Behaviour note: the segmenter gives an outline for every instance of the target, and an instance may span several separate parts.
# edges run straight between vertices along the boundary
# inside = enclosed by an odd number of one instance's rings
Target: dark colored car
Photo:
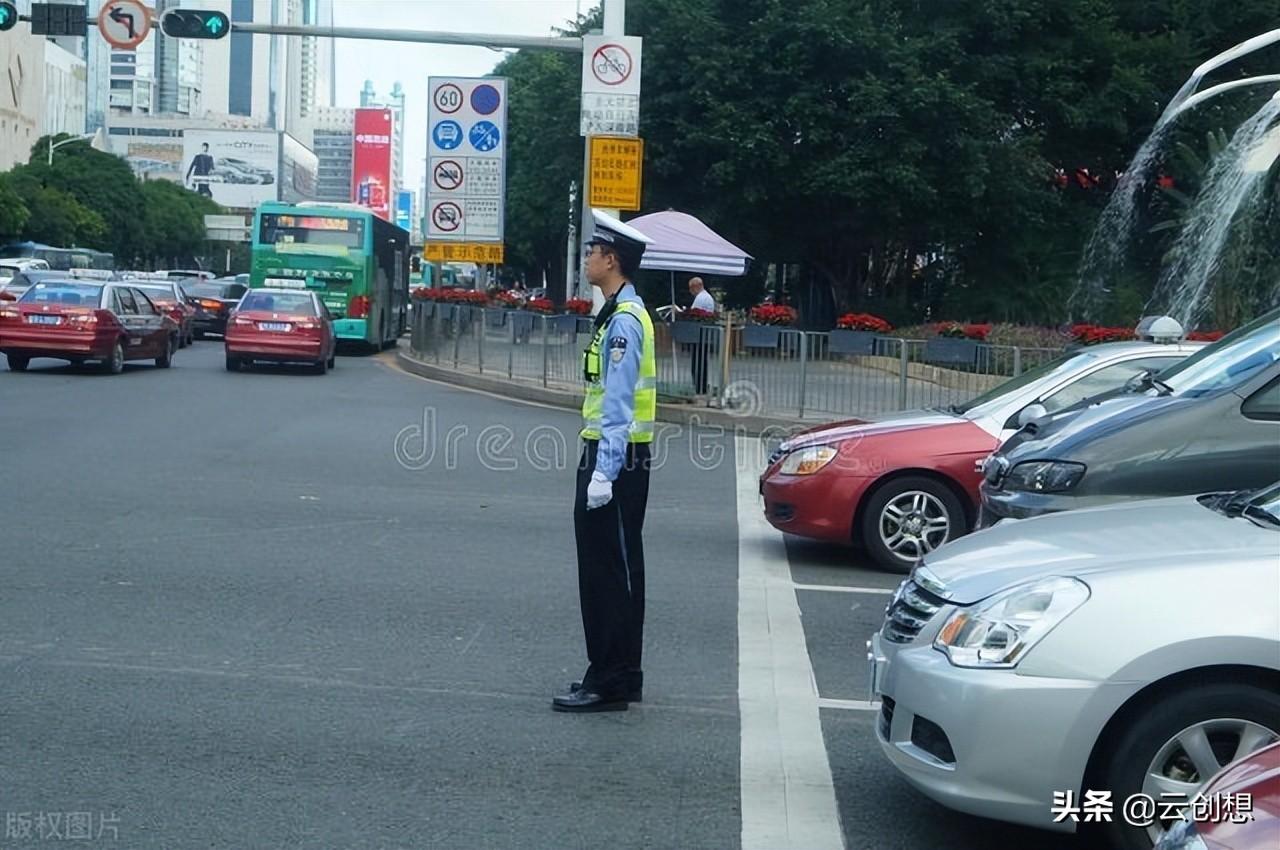
[[[194,341],[194,318],[196,309],[178,282],[174,280],[165,282],[153,281],[137,281],[133,283],[134,287],[145,292],[155,305],[169,314],[180,327],[179,339],[180,346],[185,347]]]
[[[226,369],[234,372],[256,361],[284,363],[310,363],[317,374],[323,374],[336,363],[336,337],[330,315],[324,305],[314,293],[303,290],[277,289],[255,289],[246,294],[230,317],[225,338]]]
[[[155,359],[157,367],[169,368],[178,345],[178,326],[169,315],[155,306],[143,291],[126,283],[65,280],[36,281],[18,302],[0,302],[0,351],[6,355],[10,370],[18,372],[25,371],[31,359],[39,357],[57,358],[75,363],[98,361],[106,373],[119,374],[127,360]]]
[[[193,331],[195,338],[202,339],[207,334],[225,335],[228,316],[248,290],[247,285],[234,278],[222,278],[212,281],[187,283],[183,288],[186,293],[188,302],[194,310],[193,321]]]
[[[1273,311],[1146,381],[1148,389],[1114,396],[1034,426],[1035,432],[1009,441],[983,463],[982,526],[1006,518],[1024,518],[1050,512],[1103,505],[1133,499],[1260,487],[1280,478],[1280,312]]]
[[[1274,743],[1223,768],[1201,792],[1204,802],[1190,811],[1178,825],[1168,830],[1156,846],[1156,850],[1272,850],[1280,845],[1280,743]]]

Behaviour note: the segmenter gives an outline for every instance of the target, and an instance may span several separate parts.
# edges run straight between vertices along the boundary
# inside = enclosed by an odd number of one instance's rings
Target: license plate
[[[59,316],[47,315],[30,315],[26,318],[30,324],[53,325],[57,325],[61,323],[61,319]]]
[[[272,322],[259,323],[259,328],[264,331],[279,332],[287,332],[291,329],[291,325],[288,323]]]

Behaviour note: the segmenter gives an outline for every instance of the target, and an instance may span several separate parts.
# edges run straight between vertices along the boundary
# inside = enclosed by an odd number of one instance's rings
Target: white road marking
[[[888,589],[865,587],[798,584],[794,584],[794,589],[798,591],[813,591],[836,592],[885,595],[893,595],[894,589]]]
[[[783,539],[764,519],[757,495],[757,472],[736,461],[750,456],[751,440],[738,437],[735,448],[739,545],[739,598],[738,602],[740,753],[742,850],[843,850],[844,842],[819,712],[819,700]]]
[[[882,704],[878,701],[848,700],[844,699],[818,698],[818,708],[867,711],[879,711]]]

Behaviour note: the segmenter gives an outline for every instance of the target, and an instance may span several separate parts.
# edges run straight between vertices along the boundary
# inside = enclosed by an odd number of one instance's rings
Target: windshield
[[[970,401],[950,408],[954,413],[982,415],[989,411],[979,409],[991,402],[999,401],[1009,394],[1015,392],[1055,373],[1063,376],[1075,373],[1097,359],[1097,355],[1088,352],[1065,355],[1026,372],[1003,383]]]
[[[1280,359],[1280,311],[1273,311],[1177,363],[1160,373],[1159,380],[1168,385],[1175,395],[1195,397],[1219,390],[1229,389],[1237,386]]]
[[[299,244],[338,246],[360,250],[364,244],[364,221],[359,219],[335,217],[286,215],[286,214],[263,214],[261,218],[260,244],[275,245]]]
[[[102,286],[71,282],[48,282],[46,283],[36,283],[29,288],[18,301],[25,303],[63,304],[69,306],[97,306],[100,300]]]
[[[314,316],[315,312],[312,297],[306,294],[251,292],[241,301],[239,309],[243,311],[267,311],[300,315]]]
[[[7,280],[12,278],[16,274],[18,270],[16,267],[8,266],[0,266],[0,280]]]
[[[1276,483],[1260,491],[1250,499],[1250,503],[1269,514],[1280,523],[1280,482]]]

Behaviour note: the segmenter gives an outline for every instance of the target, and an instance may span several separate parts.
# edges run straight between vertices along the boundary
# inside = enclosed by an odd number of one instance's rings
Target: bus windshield
[[[339,246],[351,249],[361,249],[364,245],[364,221],[360,219],[326,216],[307,216],[287,214],[265,213],[261,216],[259,243],[265,245],[307,244],[312,245]]]

